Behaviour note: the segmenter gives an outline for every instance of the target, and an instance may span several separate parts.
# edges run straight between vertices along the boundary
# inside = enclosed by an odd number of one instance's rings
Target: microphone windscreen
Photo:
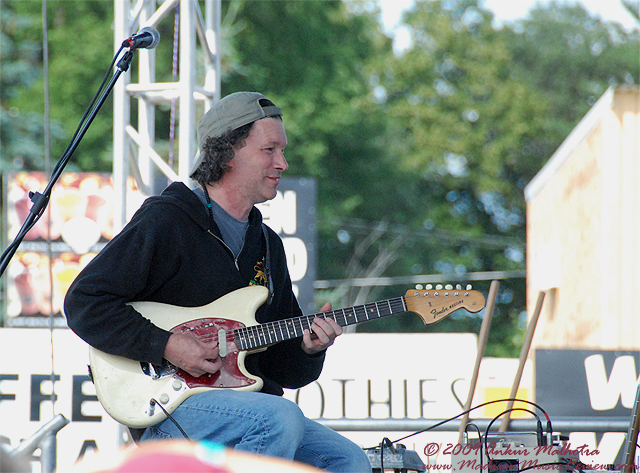
[[[144,27],[137,33],[139,34],[148,33],[151,35],[152,39],[152,43],[148,46],[147,45],[146,49],[152,49],[156,47],[159,43],[160,41],[160,35],[157,29],[153,27]]]

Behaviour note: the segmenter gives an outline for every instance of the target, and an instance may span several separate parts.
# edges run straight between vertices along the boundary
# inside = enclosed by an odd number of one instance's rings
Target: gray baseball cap
[[[202,146],[208,137],[217,137],[228,131],[233,130],[265,117],[283,116],[280,108],[274,105],[262,106],[259,102],[264,99],[268,100],[263,94],[256,92],[235,92],[221,99],[202,117],[197,126],[197,134],[200,152],[190,171],[190,176],[198,168],[203,159]]]

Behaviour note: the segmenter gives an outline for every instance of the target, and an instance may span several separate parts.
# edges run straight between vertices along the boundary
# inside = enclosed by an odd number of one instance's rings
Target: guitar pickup
[[[226,331],[222,328],[218,330],[218,339],[219,355],[222,359],[226,357],[228,353],[226,335]]]

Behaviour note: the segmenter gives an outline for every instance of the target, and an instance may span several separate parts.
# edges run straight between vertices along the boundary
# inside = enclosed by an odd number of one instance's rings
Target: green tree
[[[603,22],[593,18],[581,5],[563,6],[555,1],[545,6],[541,5],[531,11],[529,20],[517,22],[513,28],[504,30],[513,58],[513,70],[526,81],[545,93],[549,97],[548,134],[545,140],[537,140],[548,158],[609,86],[640,83],[640,28],[628,32],[617,23]]]
[[[20,15],[4,2],[0,4],[0,61],[2,65],[0,72],[0,173],[15,169],[44,169],[44,127],[42,113],[20,109],[13,105],[14,100],[27,88],[31,87],[39,79],[41,70],[39,66],[42,62],[42,50],[41,43],[28,37],[24,32],[37,27],[37,22],[32,17]],[[52,139],[59,139],[62,134],[60,127],[54,125],[51,130]],[[44,107],[41,101],[40,110]]]
[[[418,1],[405,17],[414,44],[402,55],[394,55],[370,2],[314,1],[235,1],[223,2],[223,95],[239,90],[260,90],[284,108],[288,142],[289,175],[313,176],[318,180],[319,279],[439,274],[455,282],[471,271],[524,269],[525,213],[523,189],[614,77],[618,84],[638,78],[638,36],[589,17],[581,8],[554,4],[534,11],[530,19],[500,30],[491,28],[492,14],[470,0]],[[41,169],[40,120],[43,100],[41,2],[2,0],[0,114],[3,170],[22,159],[26,169]],[[112,3],[101,1],[72,2],[48,0],[52,115],[70,138],[113,56]],[[500,356],[517,356],[525,315],[525,286],[523,277],[502,282],[487,353]],[[112,107],[108,101],[79,147],[71,165],[87,171],[110,171]],[[482,317],[459,311],[433,328],[424,328],[416,315],[399,316],[361,325],[364,331],[478,331]],[[407,286],[352,288],[347,285],[321,294],[341,306],[404,294]],[[157,80],[171,80],[173,22],[167,18],[158,25],[163,40],[158,48]],[[156,138],[169,146],[169,108],[157,108]],[[104,41],[85,42],[80,51],[69,38],[104,37]],[[474,287],[486,293],[490,283],[484,282]],[[58,155],[67,140],[57,143]],[[31,125],[18,122],[33,117]]]
[[[476,1],[427,2],[419,0],[403,20],[410,30],[412,46],[400,56],[380,64],[374,79],[381,108],[390,119],[389,142],[405,175],[415,177],[414,184],[423,206],[414,206],[411,220],[407,222],[413,229],[446,232],[451,236],[448,242],[438,241],[437,245],[418,242],[412,246],[420,250],[414,258],[424,273],[448,275],[453,280],[469,271],[488,271],[524,268],[524,203],[521,189],[543,164],[543,156],[531,146],[537,136],[544,134],[547,103],[545,96],[515,75],[511,66],[513,59],[504,35],[491,27],[492,15],[478,7]],[[492,331],[495,354],[512,353],[515,346],[510,337],[518,333],[518,325],[525,306],[523,278],[503,282],[496,314],[505,320]],[[437,329],[448,331],[478,331],[480,317],[457,317],[441,322]],[[417,330],[419,321],[406,325],[393,321],[378,323],[384,330]],[[398,266],[408,270],[408,256],[398,257]],[[472,237],[464,241],[455,237],[462,234]],[[495,245],[496,236],[501,238],[501,244]]]
[[[456,237],[426,252],[423,266],[431,273],[455,274],[457,270],[499,270],[524,268],[525,205],[522,190],[610,83],[631,83],[638,75],[638,36],[592,18],[580,7],[566,7],[555,3],[532,13],[532,19],[520,22],[512,29],[494,30],[491,26],[492,15],[478,6],[476,1],[452,0],[440,2],[419,1],[403,18],[411,33],[412,46],[394,61],[381,64],[375,79],[381,103],[392,120],[389,126],[397,140],[391,142],[405,169],[423,177],[423,199],[433,204],[428,210],[415,213],[414,229],[421,218],[425,228],[452,232],[452,236],[464,233],[477,237],[474,243],[461,245]],[[491,355],[516,355],[519,347],[525,311],[525,288],[523,278],[502,282],[488,350]],[[444,331],[471,330],[481,321],[459,313],[437,326]],[[376,330],[419,330],[414,319],[400,323],[389,320],[379,322]],[[501,236],[502,247],[486,245]]]
[[[113,14],[113,3],[101,1],[71,2],[54,0],[47,2],[48,34],[49,41],[50,111],[52,123],[62,126],[64,139],[55,140],[52,144],[51,156],[54,161],[61,156],[105,74],[112,58],[113,31],[110,24]],[[44,85],[42,47],[43,30],[42,19],[42,2],[2,0],[1,9],[3,14],[12,16],[21,26],[6,31],[14,43],[20,45],[30,45],[32,54],[28,75],[31,79],[17,88],[7,102],[18,116],[42,116],[44,105]],[[96,171],[107,171],[111,169],[112,155],[110,149],[112,138],[112,105],[109,99],[92,124],[67,169],[90,169]],[[44,169],[43,163],[32,160],[24,163],[24,169]],[[92,42],[81,38],[95,38]],[[5,157],[11,157],[14,153],[6,153]]]

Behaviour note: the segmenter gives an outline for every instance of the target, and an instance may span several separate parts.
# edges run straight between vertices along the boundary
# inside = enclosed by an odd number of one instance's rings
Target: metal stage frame
[[[145,195],[155,195],[154,183],[156,168],[171,181],[189,182],[188,172],[197,152],[195,139],[196,105],[202,103],[206,112],[220,97],[220,50],[221,0],[205,0],[200,3],[196,0],[114,0],[114,50],[118,51],[123,40],[131,36],[144,27],[155,27],[178,10],[179,14],[179,71],[178,80],[174,82],[156,82],[156,49],[141,49],[137,51],[138,83],[131,82],[131,70],[122,74],[113,91],[114,116],[113,135],[114,231],[119,232],[127,222],[127,181],[130,176],[135,177],[139,188]],[[156,105],[175,103],[177,114],[176,126],[178,133],[177,173],[155,148],[155,137]],[[136,125],[131,123],[133,99],[138,99],[138,116]],[[204,4],[204,13],[200,4]]]

